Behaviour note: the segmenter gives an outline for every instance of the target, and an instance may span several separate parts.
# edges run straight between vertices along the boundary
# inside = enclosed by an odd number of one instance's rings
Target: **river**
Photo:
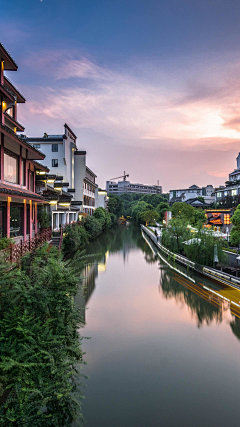
[[[226,296],[221,298],[221,290],[211,282],[204,281],[178,266],[169,265],[156,254],[156,249],[141,232],[139,228],[119,226],[102,235],[88,246],[87,254],[94,254],[91,265],[86,268],[84,283],[84,294],[79,293],[76,300],[80,307],[86,306],[85,316],[86,324],[81,331],[81,335],[92,338],[83,342],[83,348],[86,353],[85,358],[88,364],[82,371],[90,377],[85,382],[83,412],[87,427],[234,427],[239,425],[240,405],[240,321],[237,303],[240,299],[240,291],[226,290]],[[233,301],[230,307],[226,299],[231,294]]]

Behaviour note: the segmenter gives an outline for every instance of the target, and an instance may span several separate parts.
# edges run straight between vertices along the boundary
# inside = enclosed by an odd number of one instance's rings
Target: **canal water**
[[[223,292],[212,283],[196,277],[189,272],[160,258],[154,246],[142,233],[139,228],[119,226],[101,236],[88,246],[88,254],[95,254],[85,272],[84,293],[77,296],[77,304],[81,307],[86,307],[85,315],[86,325],[81,331],[82,335],[92,338],[83,342],[83,349],[86,353],[85,359],[89,363],[82,371],[90,377],[85,382],[83,409],[87,427],[238,427],[240,420],[240,312],[238,308],[240,292],[227,289]]]

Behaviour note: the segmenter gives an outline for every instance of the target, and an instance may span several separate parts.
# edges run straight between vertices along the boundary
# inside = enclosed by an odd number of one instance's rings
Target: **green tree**
[[[87,216],[86,220],[85,218],[84,226],[88,233],[89,237],[89,239],[93,239],[97,237],[102,231],[103,227],[102,228],[102,224],[99,219],[98,219],[93,216]]]
[[[238,205],[238,206],[231,220],[231,221],[234,226],[235,227],[232,227],[230,235],[230,241],[232,245],[238,245],[240,242],[240,205]]]
[[[194,222],[194,208],[190,205],[187,204],[183,202],[175,202],[172,207],[172,213],[173,217],[178,218],[185,218],[191,224],[195,223]]]
[[[166,202],[161,202],[157,205],[156,210],[157,211],[159,215],[159,219],[162,220],[163,220],[164,216],[164,212],[170,210],[170,207],[168,203]]]
[[[198,209],[194,209],[194,221],[193,225],[199,227],[200,227],[205,223],[206,223],[207,218],[206,217],[205,211]]]
[[[104,229],[108,229],[111,227],[112,223],[110,213],[105,209],[101,207],[99,207],[94,211],[94,215],[93,216],[101,222],[103,230]]]
[[[113,195],[109,195],[108,207],[108,211],[110,214],[112,213],[117,216],[118,219],[122,214],[123,212],[123,203],[122,199],[118,196]]]
[[[159,215],[157,211],[155,210],[145,210],[147,211],[143,211],[140,216],[140,219],[145,221],[147,226],[149,223],[153,223],[154,221],[158,221],[159,217]]]
[[[85,228],[84,227],[79,225],[79,224],[74,223],[66,226],[64,235],[63,240],[62,248],[64,255],[66,255],[71,252],[80,249],[88,243],[88,234]]]

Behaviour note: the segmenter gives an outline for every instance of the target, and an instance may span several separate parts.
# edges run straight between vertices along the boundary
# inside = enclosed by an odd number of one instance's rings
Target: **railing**
[[[24,242],[22,240],[20,243],[16,244],[12,244],[7,248],[0,251],[0,259],[6,262],[18,262],[20,258],[28,252],[31,252],[37,248],[43,245],[46,241],[50,241],[51,239],[52,231],[50,226],[49,228],[45,229],[39,234],[35,236],[35,237]]]

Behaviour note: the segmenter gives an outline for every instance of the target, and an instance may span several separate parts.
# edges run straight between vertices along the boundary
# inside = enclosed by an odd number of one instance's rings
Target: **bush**
[[[21,267],[9,270],[9,266],[0,265],[1,310],[0,315],[1,341],[0,372],[0,425],[10,427],[18,426],[47,427],[60,426],[70,427],[76,418],[81,418],[81,395],[79,391],[79,367],[83,362],[83,353],[81,347],[81,338],[78,331],[82,324],[81,311],[75,307],[74,298],[78,290],[79,279],[74,272],[72,267],[68,267],[63,261],[60,252],[54,248],[50,249],[45,245],[34,253],[28,254],[22,259]]]
[[[101,224],[103,229],[107,229],[111,228],[112,223],[111,218],[111,216],[109,212],[105,209],[101,207],[99,207],[94,211],[94,215],[93,216],[97,219],[98,219]]]
[[[52,216],[50,212],[47,212],[47,211],[44,207],[40,212],[38,216],[38,220],[42,229],[45,229],[51,226],[51,222]]]
[[[64,254],[65,255],[73,251],[75,251],[79,249],[88,243],[88,234],[84,227],[74,223],[72,224],[67,226],[65,230],[65,233],[63,239],[62,250]]]
[[[89,216],[85,219],[84,226],[88,233],[90,239],[93,239],[97,237],[102,231],[103,227],[102,228],[102,224],[98,219],[93,216]]]
[[[3,238],[0,238],[0,250],[2,250],[10,246],[10,245],[15,243],[14,239],[9,238],[5,237],[1,237]]]

